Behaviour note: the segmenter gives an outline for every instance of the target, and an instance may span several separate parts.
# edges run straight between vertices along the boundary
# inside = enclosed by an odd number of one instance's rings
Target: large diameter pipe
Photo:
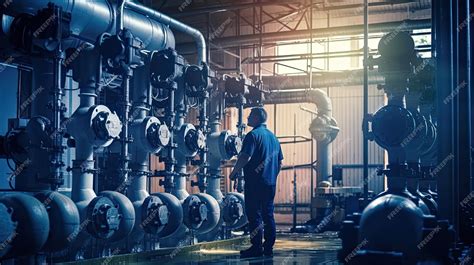
[[[66,12],[70,12],[72,17],[71,26],[72,34],[80,39],[91,43],[95,43],[98,37],[105,32],[113,34],[116,32],[115,27],[116,23],[114,6],[107,0],[96,0],[92,1],[88,0],[19,0],[15,1],[10,1],[8,6],[4,11],[5,15],[14,16],[23,13],[36,14],[39,10],[47,7],[49,2],[61,7]],[[123,25],[127,28],[138,38],[143,42],[143,48],[150,50],[159,50],[175,47],[175,41],[173,33],[168,26],[144,15],[129,10],[124,11]],[[137,3],[131,6],[139,6]]]
[[[124,7],[125,7],[149,17],[168,26],[172,29],[176,30],[191,36],[194,40],[196,44],[197,48],[198,58],[198,65],[204,62],[207,62],[207,58],[206,41],[202,33],[198,30],[179,21],[172,18],[152,9],[146,7],[132,2],[127,1],[124,3]]]

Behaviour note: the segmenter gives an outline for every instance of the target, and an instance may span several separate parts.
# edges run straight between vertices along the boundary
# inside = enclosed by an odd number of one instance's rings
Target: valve
[[[226,102],[226,107],[240,107],[238,106],[251,107],[259,106],[264,102],[265,94],[269,92],[265,90],[261,81],[253,81],[242,74],[238,77],[225,76],[225,88],[224,95]]]
[[[109,112],[105,111],[99,111],[99,109],[95,109],[96,115],[92,119],[92,128],[95,134],[97,139],[101,140],[106,141],[110,139],[115,139],[119,137],[121,130],[121,122],[118,116],[114,113]]]
[[[155,148],[163,147],[168,145],[170,141],[170,132],[168,126],[165,124],[161,124],[154,122],[148,127],[147,132],[147,139],[151,145]]]
[[[63,12],[61,7],[55,5],[50,3],[47,8],[39,10],[36,15],[26,14],[27,13],[17,15],[11,25],[9,34],[11,43],[18,48],[29,53],[52,52],[56,50],[59,45],[61,40],[70,37],[71,33],[70,27],[71,19],[71,13]]]
[[[131,68],[135,68],[143,65],[142,58],[140,52],[142,48],[143,44],[139,39],[135,38],[129,30],[125,29],[118,35],[112,35],[105,33],[101,36],[99,41],[100,45],[100,52],[102,56],[103,63],[108,73],[119,75],[125,74],[129,74]]]
[[[227,226],[231,226],[235,224],[238,220],[244,216],[244,207],[239,199],[233,195],[229,194],[224,199],[223,206],[224,204],[223,211],[223,219]]]
[[[378,110],[372,117],[370,121],[371,123],[372,131],[367,132],[373,137],[374,141],[384,149],[402,147],[403,142],[405,141],[416,128],[416,123],[410,111],[402,107],[394,105],[386,105]]]
[[[186,86],[187,90],[187,95],[192,97],[197,96],[206,96],[206,93],[212,84],[212,78],[215,78],[215,73],[211,70],[207,64],[203,63],[202,66],[190,65],[186,68],[184,76]]]
[[[194,195],[189,195],[185,200],[183,204],[184,214],[184,223],[188,228],[193,229],[198,229],[206,219],[207,215],[207,208],[204,202],[201,201],[200,198]]]
[[[185,143],[188,148],[193,152],[204,149],[206,145],[206,138],[204,134],[201,130],[194,129],[190,129],[185,136]]]
[[[163,88],[171,82],[180,77],[184,74],[184,69],[185,61],[184,57],[178,54],[175,50],[170,48],[157,52],[151,53],[150,65],[150,69],[151,83],[154,87],[159,88]]]
[[[243,142],[242,143],[242,138],[236,135],[231,135],[226,139],[225,144],[225,150],[229,157],[232,157],[238,155],[240,152],[241,151]]]
[[[330,117],[326,115],[318,115],[312,122],[309,129],[313,137],[316,141],[328,144],[332,142],[336,137],[340,129],[337,127],[337,123],[334,118]]]
[[[144,201],[142,209],[142,221],[141,225],[144,231],[151,234],[156,234],[162,231],[165,225],[167,225],[169,221],[169,212],[167,207],[160,199],[160,198],[152,195],[152,196],[147,197]]]
[[[109,198],[100,196],[94,198],[89,205],[87,215],[90,221],[87,226],[88,232],[94,236],[101,239],[105,239],[109,238],[118,230],[122,216],[119,213],[118,209]]]

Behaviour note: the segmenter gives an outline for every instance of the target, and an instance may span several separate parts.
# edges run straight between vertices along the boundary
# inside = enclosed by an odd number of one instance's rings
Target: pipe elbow
[[[311,90],[307,92],[310,100],[313,103],[317,106],[318,113],[322,115],[326,115],[330,117],[332,117],[332,102],[326,92],[320,89],[314,89],[316,90]]]

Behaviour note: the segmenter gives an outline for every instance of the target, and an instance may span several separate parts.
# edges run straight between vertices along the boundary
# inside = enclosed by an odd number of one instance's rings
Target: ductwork
[[[88,0],[24,0],[20,1],[11,1],[3,13],[10,16],[15,16],[24,13],[35,14],[41,9],[46,8],[50,2],[61,7],[66,12],[70,12],[72,17],[71,26],[72,34],[79,39],[92,43],[95,43],[100,35],[106,32],[114,34],[116,21],[114,7],[108,0],[96,0],[92,1]],[[134,36],[140,39],[143,43],[143,48],[149,50],[158,50],[165,49],[169,47],[174,48],[175,44],[174,36],[167,24],[160,23],[152,18],[129,10],[124,13],[124,26],[130,30]],[[131,3],[131,6],[148,10],[147,8]]]
[[[317,110],[317,116],[312,122],[309,129],[313,137],[317,142],[317,165],[318,179],[317,183],[328,180],[332,175],[332,142],[336,137],[339,131],[339,129],[335,120],[332,115],[332,104],[331,100],[323,90],[317,89],[313,90],[292,92],[275,92],[271,94],[264,100],[264,104],[304,103],[304,102],[316,104]]]

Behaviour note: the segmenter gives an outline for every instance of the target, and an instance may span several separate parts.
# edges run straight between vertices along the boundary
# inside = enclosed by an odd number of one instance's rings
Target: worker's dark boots
[[[248,249],[240,251],[240,257],[243,258],[261,257],[263,253],[263,251],[261,247],[256,247],[252,246]]]

